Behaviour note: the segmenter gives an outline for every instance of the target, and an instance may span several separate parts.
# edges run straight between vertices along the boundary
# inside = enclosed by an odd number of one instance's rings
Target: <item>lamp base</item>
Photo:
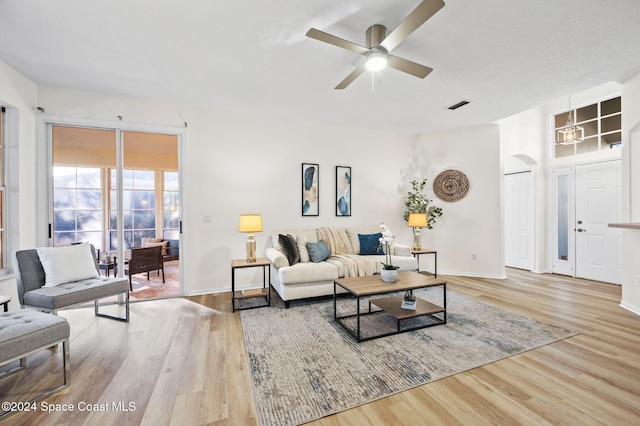
[[[419,227],[414,227],[413,230],[413,250],[420,250],[421,248],[421,228]]]
[[[248,234],[247,236],[246,247],[246,261],[250,263],[256,262],[256,242],[253,234]]]

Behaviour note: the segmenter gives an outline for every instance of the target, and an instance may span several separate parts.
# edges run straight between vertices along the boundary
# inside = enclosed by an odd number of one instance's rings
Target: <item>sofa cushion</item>
[[[99,277],[92,251],[91,245],[87,242],[67,247],[41,247],[36,249],[45,274],[45,286],[50,287],[65,283],[86,279]]]
[[[373,234],[358,234],[360,249],[359,255],[380,255],[384,253],[380,244],[381,233],[377,233]]]
[[[307,237],[302,235],[298,235],[296,239],[300,260],[300,262],[305,263],[306,263],[310,262],[310,258],[308,250],[306,245],[309,241]]]
[[[278,238],[279,244],[281,248],[282,253],[286,256],[290,266],[294,265],[300,261],[300,258],[297,246],[296,239],[292,235],[288,234],[287,235],[279,234]]]
[[[416,271],[418,266],[417,259],[412,256],[401,256],[391,255],[391,265],[398,266],[400,271]],[[378,266],[378,273],[382,268],[382,262],[385,261],[383,257],[376,255],[367,255],[363,257],[365,257],[373,260],[377,262]]]
[[[307,243],[307,247],[311,261],[315,263],[321,262],[327,259],[331,256],[330,250],[327,244],[324,240],[321,240],[317,243],[310,243],[312,242]]]
[[[279,282],[285,285],[309,283],[334,280],[339,278],[336,266],[326,262],[315,263],[311,262],[307,263],[299,263],[293,266],[280,268],[278,271]]]

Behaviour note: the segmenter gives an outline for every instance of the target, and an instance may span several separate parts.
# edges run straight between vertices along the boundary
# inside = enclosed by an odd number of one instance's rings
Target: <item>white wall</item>
[[[527,171],[531,171],[534,180],[533,185],[533,206],[534,210],[533,225],[534,239],[533,272],[547,272],[546,259],[547,224],[546,215],[546,201],[547,195],[545,135],[545,131],[547,120],[542,108],[535,108],[498,121],[500,129],[501,155],[503,162],[503,173],[509,173]]]
[[[9,195],[8,204],[18,198],[19,210],[19,224],[7,230],[11,237],[18,240],[15,246],[22,247],[32,247],[35,243],[35,229],[34,225],[36,212],[35,197],[35,164],[31,161],[35,156],[36,149],[35,110],[37,98],[37,86],[26,78],[0,61],[0,104],[12,109],[11,114],[16,113],[18,122],[17,135],[20,144],[19,163],[19,181],[17,186],[20,190],[17,194],[12,190]],[[9,307],[11,309],[19,309],[19,304],[17,297],[15,279],[11,277],[0,277],[0,289],[3,293],[12,297]],[[12,147],[10,155],[15,159],[17,152]],[[11,253],[6,253],[9,258]]]
[[[445,206],[445,222],[435,230],[439,238],[432,243],[439,251],[439,269],[453,273],[486,276],[503,276],[501,230],[498,129],[494,126],[418,138],[307,122],[294,121],[175,105],[51,88],[40,88],[38,101],[48,115],[111,122],[117,114],[124,118],[121,124],[138,123],[166,125],[181,124],[183,118],[188,124],[183,172],[184,184],[183,217],[184,280],[189,294],[228,291],[230,287],[230,259],[243,257],[245,236],[236,232],[239,214],[251,212],[263,214],[265,232],[256,235],[258,251],[262,251],[271,229],[286,227],[357,226],[384,222],[389,225],[400,243],[411,244],[411,233],[403,219],[403,198],[411,179],[426,177],[432,182],[437,172],[453,166],[468,173],[473,184],[470,194],[460,202]],[[303,162],[318,163],[320,167],[320,215],[316,217],[301,217],[301,166]],[[337,165],[352,166],[352,217],[335,217],[335,169]],[[259,269],[242,271],[251,275],[238,281],[257,282],[261,278]],[[486,215],[479,223],[477,216],[468,214],[477,202]],[[204,216],[212,216],[212,223],[204,223]],[[470,261],[473,249],[479,260]]]
[[[502,175],[500,161],[500,136],[498,126],[488,125],[439,134],[415,136],[413,146],[414,168],[429,180],[430,197],[443,209],[444,215],[434,229],[423,232],[423,246],[436,248],[438,252],[438,273],[501,278],[505,277],[504,257],[504,239],[502,197]],[[451,203],[445,202],[433,196],[432,185],[435,178],[439,173],[448,169],[456,169],[465,173],[471,185],[466,196],[459,201]]]
[[[51,88],[40,88],[38,101],[49,116],[103,121],[112,121],[117,114],[123,117],[122,125],[147,124],[182,124],[182,117],[188,123],[183,173],[183,238],[181,250],[184,255],[184,280],[190,294],[230,290],[230,259],[245,257],[245,235],[237,232],[239,214],[251,212],[263,214],[264,232],[256,235],[259,254],[263,251],[265,241],[271,229],[288,227],[354,226],[386,222],[398,236],[399,241],[410,245],[410,233],[402,218],[403,172],[411,158],[407,137],[355,129],[241,114]],[[316,217],[301,217],[301,166],[303,162],[319,163],[320,167],[320,215]],[[335,169],[337,165],[352,166],[352,217],[335,217]],[[260,281],[261,269],[246,270],[250,282]],[[212,222],[205,223],[204,216],[212,216]]]
[[[623,84],[622,108],[623,112],[622,123],[623,129],[627,129],[623,133],[623,219],[629,222],[640,223],[640,73]],[[623,258],[622,297],[621,306],[634,312],[640,314],[640,256],[640,230],[623,230]]]
[[[138,128],[168,127],[184,130],[184,120],[188,123],[183,146],[183,239],[181,249],[184,256],[183,268],[187,294],[228,291],[230,287],[230,259],[244,257],[245,235],[237,232],[238,216],[243,213],[254,212],[263,214],[265,232],[257,234],[258,251],[262,252],[271,229],[286,227],[358,226],[385,222],[397,236],[399,243],[411,244],[411,233],[403,219],[403,196],[409,188],[409,180],[425,177],[432,183],[437,173],[448,168],[458,168],[470,177],[471,188],[467,197],[456,203],[436,202],[444,208],[443,221],[423,238],[425,243],[439,250],[439,272],[497,277],[504,276],[502,247],[501,178],[499,158],[499,135],[497,126],[487,126],[444,134],[411,137],[307,122],[294,121],[172,104],[38,86],[0,62],[0,100],[16,106],[20,112],[20,246],[24,248],[46,243],[43,239],[46,223],[37,219],[36,210],[46,208],[46,200],[38,189],[34,170],[41,163],[46,141],[40,131],[35,106],[45,108],[46,118]],[[303,162],[319,163],[320,167],[320,217],[301,217],[301,166]],[[335,168],[338,164],[352,167],[352,217],[335,217]],[[260,269],[249,269],[239,276],[238,286],[261,282]],[[15,292],[15,282],[8,281],[1,287]],[[205,216],[211,216],[212,222],[204,222]]]

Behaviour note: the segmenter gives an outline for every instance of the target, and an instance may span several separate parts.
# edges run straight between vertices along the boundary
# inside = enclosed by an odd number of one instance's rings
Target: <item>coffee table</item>
[[[361,277],[341,278],[334,281],[334,320],[344,328],[356,341],[360,342],[437,325],[446,324],[446,281],[431,276],[427,276],[414,272],[400,272],[396,283],[388,283],[382,282],[379,275]],[[403,294],[398,296],[375,297],[397,292],[402,292],[429,287],[441,287],[443,292],[443,307],[416,297],[416,310],[401,309]],[[361,317],[369,315],[377,315],[386,313],[394,317],[396,321],[396,330],[362,337],[361,330]],[[339,286],[352,295],[356,302],[355,313],[339,316],[337,310],[337,292]],[[402,327],[402,321],[421,316],[427,317],[429,321],[410,326]],[[368,309],[361,313],[361,301],[364,297],[368,299]],[[355,318],[356,326],[349,327],[345,320],[351,318]],[[372,310],[372,305],[377,306],[378,310]]]

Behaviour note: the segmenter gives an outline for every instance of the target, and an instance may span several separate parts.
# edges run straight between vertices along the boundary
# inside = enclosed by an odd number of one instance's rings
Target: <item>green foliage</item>
[[[415,180],[411,181],[412,190],[408,191],[404,198],[406,210],[404,217],[405,221],[408,221],[409,215],[411,213],[427,213],[427,228],[432,229],[438,218],[442,216],[443,213],[442,208],[433,205],[433,200],[429,199],[424,192],[427,181],[427,179],[423,179],[419,181]]]

